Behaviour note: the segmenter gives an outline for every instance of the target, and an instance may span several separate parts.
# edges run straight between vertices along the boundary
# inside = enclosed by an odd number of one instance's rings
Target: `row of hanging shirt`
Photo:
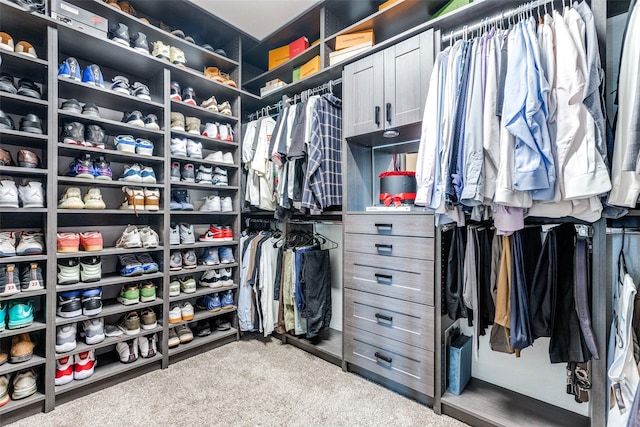
[[[607,163],[607,150],[605,138],[605,119],[600,88],[603,78],[593,14],[586,1],[564,8],[563,13],[554,10],[537,21],[531,16],[523,17],[508,30],[492,28],[473,40],[459,40],[438,54],[431,77],[425,108],[416,174],[418,189],[415,203],[435,210],[439,224],[454,222],[464,226],[464,212],[471,211],[471,219],[482,220],[493,216],[497,230],[507,234],[523,228],[525,216],[560,217],[571,216],[589,222],[599,220],[603,208],[599,197],[611,189]]]
[[[332,314],[331,291],[331,272],[329,250],[335,248],[337,244],[318,234],[303,232],[291,232],[284,238],[280,232],[266,231],[252,232],[246,229],[240,241],[240,249],[242,256],[238,304],[239,327],[241,331],[261,332],[265,337],[274,332],[301,335],[309,339],[317,338],[322,331],[329,328]]]
[[[342,101],[331,93],[309,96],[304,102],[285,106],[275,120],[270,117],[262,117],[247,124],[243,141],[242,158],[246,172],[245,202],[249,206],[264,210],[276,212],[275,218],[289,219],[297,210],[305,213],[309,211],[320,212],[330,207],[342,205],[342,172],[341,168],[342,120]]]

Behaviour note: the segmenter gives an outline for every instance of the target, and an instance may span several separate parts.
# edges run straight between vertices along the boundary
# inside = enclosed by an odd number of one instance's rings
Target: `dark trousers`
[[[305,310],[307,322],[307,331],[306,338],[311,339],[317,337],[321,330],[329,328],[332,314],[331,299],[331,277],[330,258],[328,250],[315,250],[302,253],[302,277],[301,284],[303,288],[306,302],[305,306]]]

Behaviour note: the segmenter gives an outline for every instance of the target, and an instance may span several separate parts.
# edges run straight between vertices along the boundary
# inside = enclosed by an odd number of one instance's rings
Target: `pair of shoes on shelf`
[[[89,187],[83,199],[80,187],[66,187],[58,205],[58,209],[80,209],[101,210],[106,208],[100,189],[95,187]]]
[[[74,160],[74,162],[70,164],[69,169],[66,173],[66,176],[80,178],[102,180],[112,180],[112,171],[110,166],[110,162],[106,160],[104,156],[100,155],[94,160],[91,159],[91,154],[87,153],[83,153]]]
[[[82,380],[88,378],[93,375],[97,362],[95,354],[95,350],[90,350],[71,356],[64,356],[56,360],[56,366],[55,385],[59,386],[67,384],[74,380]]]
[[[139,32],[131,34],[127,25],[120,23],[116,23],[109,28],[108,37],[114,41],[125,46],[129,46],[135,50],[148,55],[149,53],[149,46],[146,34]]]
[[[20,41],[15,44],[13,39],[8,33],[4,32],[0,32],[0,49],[10,51],[35,58],[38,58],[35,49],[32,44],[26,41]]]
[[[75,57],[70,57],[61,63],[58,69],[58,76],[77,81],[81,81],[84,83],[104,88],[104,79],[100,67],[95,64],[90,64],[82,71],[79,63]]]
[[[62,258],[57,261],[57,285],[69,285],[81,282],[86,283],[91,283],[101,280],[102,276],[102,265],[100,256],[84,256],[86,257],[74,258]]]
[[[37,99],[41,99],[41,89],[32,80],[25,77],[19,79],[17,86],[14,81],[14,77],[10,74],[6,72],[2,72],[0,75],[0,91],[16,95],[15,94]]]
[[[3,177],[0,180],[0,207],[9,208],[43,208],[45,199],[44,190],[42,182],[29,178],[24,178],[18,187],[13,178]]]
[[[11,231],[0,231],[0,257],[35,255],[39,255],[44,253],[44,236],[42,232],[26,231],[17,232]]]
[[[65,122],[63,125],[60,136],[62,142],[74,145],[78,145],[95,148],[105,149],[106,145],[106,132],[101,126],[94,124],[90,124],[86,126],[82,123],[73,121],[75,122]],[[63,106],[69,102],[69,99]]]

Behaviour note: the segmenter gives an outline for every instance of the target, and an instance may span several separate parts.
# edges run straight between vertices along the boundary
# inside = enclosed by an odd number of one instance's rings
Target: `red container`
[[[296,56],[305,50],[309,47],[309,42],[307,38],[306,37],[302,37],[294,41],[289,44],[289,57],[290,59]]]

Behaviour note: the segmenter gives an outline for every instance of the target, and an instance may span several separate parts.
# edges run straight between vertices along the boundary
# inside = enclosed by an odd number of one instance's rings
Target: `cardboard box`
[[[387,8],[400,1],[401,0],[389,0],[384,3],[380,5],[379,4],[378,11],[380,11]]]
[[[374,43],[374,34],[373,30],[366,30],[364,31],[355,33],[340,35],[336,37],[336,44],[335,49],[336,51],[367,42]]]
[[[106,38],[108,29],[108,19],[61,0],[53,0],[51,7],[51,17],[57,21],[75,29],[97,37],[101,37]]]
[[[275,79],[274,79],[265,83],[265,87],[270,87],[270,86],[282,83],[284,83],[281,79],[277,78]]]
[[[359,54],[360,53],[367,50],[374,45],[370,42],[366,42],[361,44],[353,46],[348,48],[333,52],[329,53],[329,58],[330,66]]]
[[[268,57],[268,69],[270,70],[285,62],[289,60],[289,46],[287,45],[275,49],[269,50]]]
[[[321,56],[317,55],[306,63],[300,67],[300,79],[303,79],[311,75],[320,71],[321,65],[320,61],[320,57]]]
[[[260,96],[264,96],[276,91],[281,88],[286,86],[287,84],[283,81],[279,82],[279,83],[268,86],[262,87],[260,90]]]
[[[296,81],[300,80],[300,68],[302,67],[297,67],[293,69],[292,76],[292,82],[296,82]]]
[[[292,58],[296,56],[306,50],[309,46],[309,42],[307,38],[305,37],[300,37],[300,38],[289,44],[289,58]]]

